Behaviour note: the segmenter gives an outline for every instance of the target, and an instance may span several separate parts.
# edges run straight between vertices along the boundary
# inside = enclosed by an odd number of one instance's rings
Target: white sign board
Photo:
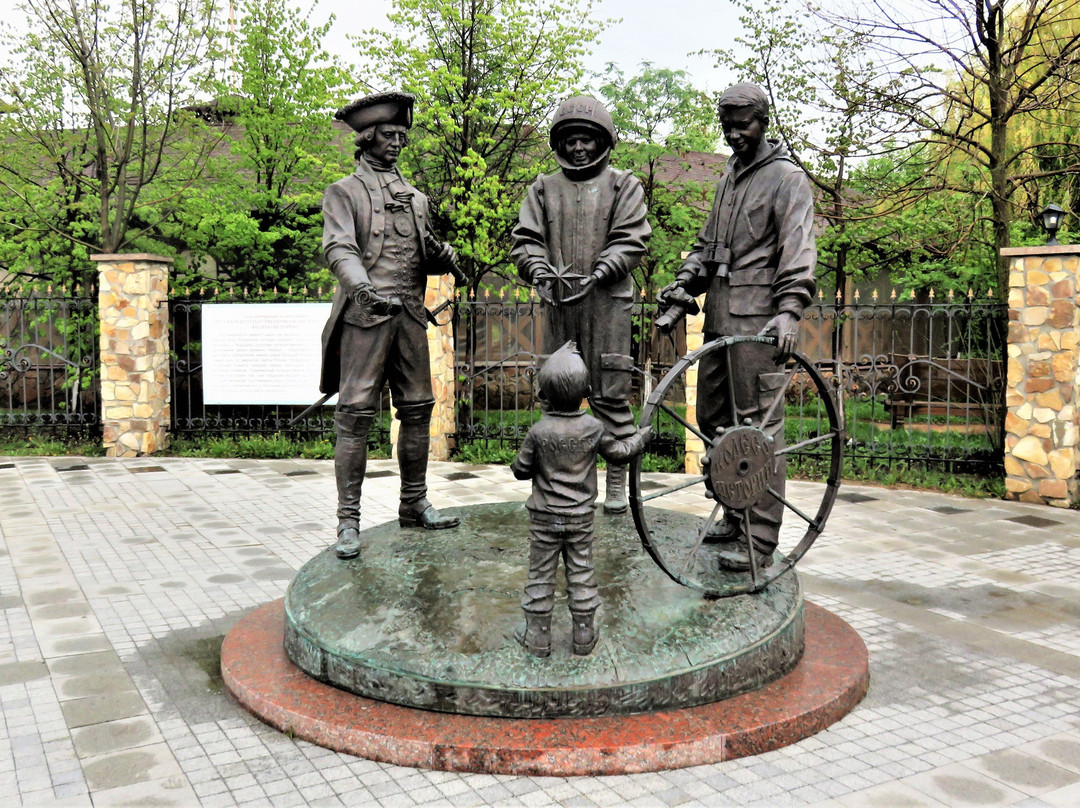
[[[202,305],[202,362],[204,402],[210,404],[308,405],[320,397],[318,386],[321,363],[321,332],[330,314],[331,303],[210,303]]]

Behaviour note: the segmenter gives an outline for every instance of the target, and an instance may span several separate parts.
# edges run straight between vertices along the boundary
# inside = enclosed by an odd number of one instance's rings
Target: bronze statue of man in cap
[[[705,291],[705,339],[774,333],[778,344],[742,343],[704,357],[698,369],[697,424],[706,435],[714,435],[718,429],[735,426],[747,417],[757,424],[771,411],[770,422],[761,426],[772,438],[775,452],[784,447],[784,407],[772,405],[785,380],[784,363],[797,348],[801,316],[815,293],[816,247],[814,233],[814,200],[807,177],[781,142],[764,137],[769,124],[769,103],[763,88],[744,82],[728,88],[718,99],[719,117],[724,136],[733,153],[718,184],[711,213],[675,280],[657,296],[662,305],[679,304]],[[749,537],[735,516],[727,514],[706,535],[706,543],[721,545],[717,557],[721,569],[749,570],[748,543],[753,540],[757,565],[764,567],[772,564],[783,513],[783,502],[767,493],[751,507]],[[783,496],[787,471],[783,455],[778,455],[770,484],[772,490]]]
[[[361,491],[366,469],[368,434],[387,381],[401,426],[397,446],[400,476],[399,524],[434,529],[455,527],[460,520],[442,514],[427,501],[426,475],[433,399],[424,302],[427,275],[456,272],[456,255],[450,244],[438,242],[431,234],[428,198],[404,179],[396,165],[412,123],[414,96],[393,92],[364,97],[339,110],[335,116],[356,131],[356,171],[328,187],[323,198],[323,251],[338,285],[323,336],[323,359],[320,388],[323,393],[337,392],[335,468],[338,498],[336,555],[344,559],[358,557]]]
[[[548,140],[561,171],[538,178],[527,191],[513,235],[512,258],[523,281],[533,285],[542,301],[544,315],[543,352],[549,355],[569,340],[576,343],[589,371],[589,405],[610,436],[623,441],[637,432],[629,402],[632,381],[631,328],[635,298],[632,272],[641,262],[651,233],[642,185],[630,171],[616,170],[608,164],[617,139],[611,115],[599,100],[585,95],[565,100],[556,111]],[[627,510],[626,465],[608,464],[604,511],[618,513]]]

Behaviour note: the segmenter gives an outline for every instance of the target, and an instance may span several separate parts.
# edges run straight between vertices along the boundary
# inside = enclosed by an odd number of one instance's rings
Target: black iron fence
[[[1005,363],[1008,307],[997,301],[966,298],[939,302],[878,302],[812,306],[806,313],[804,350],[839,388],[846,423],[848,463],[896,465],[984,475],[1000,475],[1003,463],[1002,443],[1005,406]]]
[[[100,435],[101,424],[98,349],[98,322],[96,300],[85,298],[33,296],[0,298],[0,426],[7,434],[38,435],[43,433],[65,438],[92,439]]]
[[[459,302],[455,308],[455,326],[457,387],[455,448],[458,455],[466,457],[499,457],[515,451],[530,427],[541,416],[535,377],[537,362],[542,352],[543,324],[541,305],[535,300],[475,300]],[[652,325],[656,315],[656,303],[641,301],[635,307],[632,323],[633,386],[631,402],[636,412],[648,396],[653,386],[685,351],[685,337],[681,332],[670,338],[658,338]],[[682,449],[682,436],[666,431],[654,436],[652,448],[672,457]]]
[[[848,462],[911,465],[982,474],[1000,474],[1005,375],[1006,306],[997,302],[966,299],[923,302],[818,303],[807,310],[802,330],[802,350],[838,391],[845,420]],[[0,428],[11,435],[49,432],[90,438],[101,433],[96,300],[53,296],[0,298]],[[543,316],[533,300],[460,301],[454,308],[457,388],[455,450],[458,457],[511,455],[539,413],[534,374],[542,343]],[[320,407],[294,423],[304,406],[208,405],[202,397],[202,299],[178,299],[169,302],[172,351],[172,431],[175,436],[202,439],[218,436],[286,434],[293,438],[332,440],[332,408]],[[632,404],[636,409],[686,348],[684,335],[659,339],[654,330],[655,304],[642,301],[635,309],[632,345],[636,371]],[[824,414],[809,385],[796,381],[787,392],[788,442],[803,440],[824,428]],[[678,465],[683,453],[683,434],[657,434],[649,451]],[[389,443],[389,400],[385,400],[372,438],[377,444]],[[801,458],[813,466],[813,454]]]
[[[226,404],[207,404],[203,395],[202,330],[203,305],[211,301],[199,299],[175,299],[170,301],[171,373],[172,399],[170,433],[181,439],[205,440],[217,437],[270,436],[281,434],[297,440],[332,440],[334,435],[333,406],[317,406],[305,414],[306,405]],[[385,446],[389,445],[389,400],[386,396],[372,428],[371,440],[374,445]],[[215,298],[213,302],[241,302]],[[289,302],[280,298],[264,302]]]
[[[823,374],[841,399],[847,437],[847,463],[916,466],[954,472],[992,475],[1001,473],[1006,309],[1002,303],[964,299],[939,302],[815,304],[805,312],[800,349]],[[543,326],[539,305],[531,301],[471,301],[457,306],[458,392],[456,450],[466,456],[512,452],[539,414],[534,375]],[[657,338],[653,326],[655,304],[641,303],[635,316],[633,349],[637,374],[632,405],[638,408],[677,357],[685,353],[685,338]],[[825,412],[809,380],[795,379],[786,396],[788,444],[793,444],[829,431]],[[683,434],[658,434],[648,451],[680,467],[683,454]],[[822,445],[791,453],[794,461],[812,472]]]

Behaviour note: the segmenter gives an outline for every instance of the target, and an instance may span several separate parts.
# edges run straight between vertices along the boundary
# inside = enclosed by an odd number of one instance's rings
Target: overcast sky
[[[730,74],[713,67],[713,59],[687,55],[698,50],[732,47],[738,30],[738,13],[728,0],[603,0],[597,3],[596,16],[623,19],[603,32],[599,45],[585,67],[599,72],[607,62],[614,62],[628,75],[635,73],[641,61],[650,61],[657,67],[688,70],[697,88],[712,92],[722,91],[735,79]],[[389,28],[386,16],[392,5],[390,0],[320,0],[312,19],[321,23],[332,13],[337,17],[326,43],[327,48],[350,62],[354,61],[346,35],[370,28]],[[311,0],[289,0],[298,8],[306,11],[311,5]]]

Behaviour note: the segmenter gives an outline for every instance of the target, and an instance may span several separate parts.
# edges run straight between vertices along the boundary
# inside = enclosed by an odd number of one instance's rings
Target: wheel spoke
[[[692,432],[704,442],[706,446],[712,446],[714,439],[706,436],[696,425],[692,424],[680,415],[673,409],[662,402],[658,402],[657,406],[681,424],[685,428]]]
[[[820,529],[815,520],[807,515],[791,502],[784,497],[777,493],[771,486],[767,491],[771,496],[780,501],[783,505],[791,510],[799,516],[815,530]]]
[[[639,497],[643,503],[693,486],[704,481],[707,478],[703,475],[700,475],[657,492],[644,496]]]
[[[788,388],[794,378],[798,366],[796,363],[787,374],[782,386],[778,391],[762,420],[760,428],[764,431],[765,425],[769,423],[774,413],[781,402],[783,402]]]
[[[811,446],[831,440],[840,434],[836,431],[831,431],[822,435],[799,442],[775,451],[773,455],[777,456],[782,455]]]
[[[745,508],[743,511],[743,531],[747,546],[747,550],[750,567],[750,572],[753,589],[756,589],[758,584],[757,575],[756,553],[752,536],[751,527],[751,508]]]
[[[720,510],[722,506],[721,502],[717,502],[708,518],[703,525],[693,546],[687,554],[683,562],[682,568],[679,573],[679,577],[684,577],[686,572],[698,549],[701,545],[708,530],[715,522],[717,514]]]

